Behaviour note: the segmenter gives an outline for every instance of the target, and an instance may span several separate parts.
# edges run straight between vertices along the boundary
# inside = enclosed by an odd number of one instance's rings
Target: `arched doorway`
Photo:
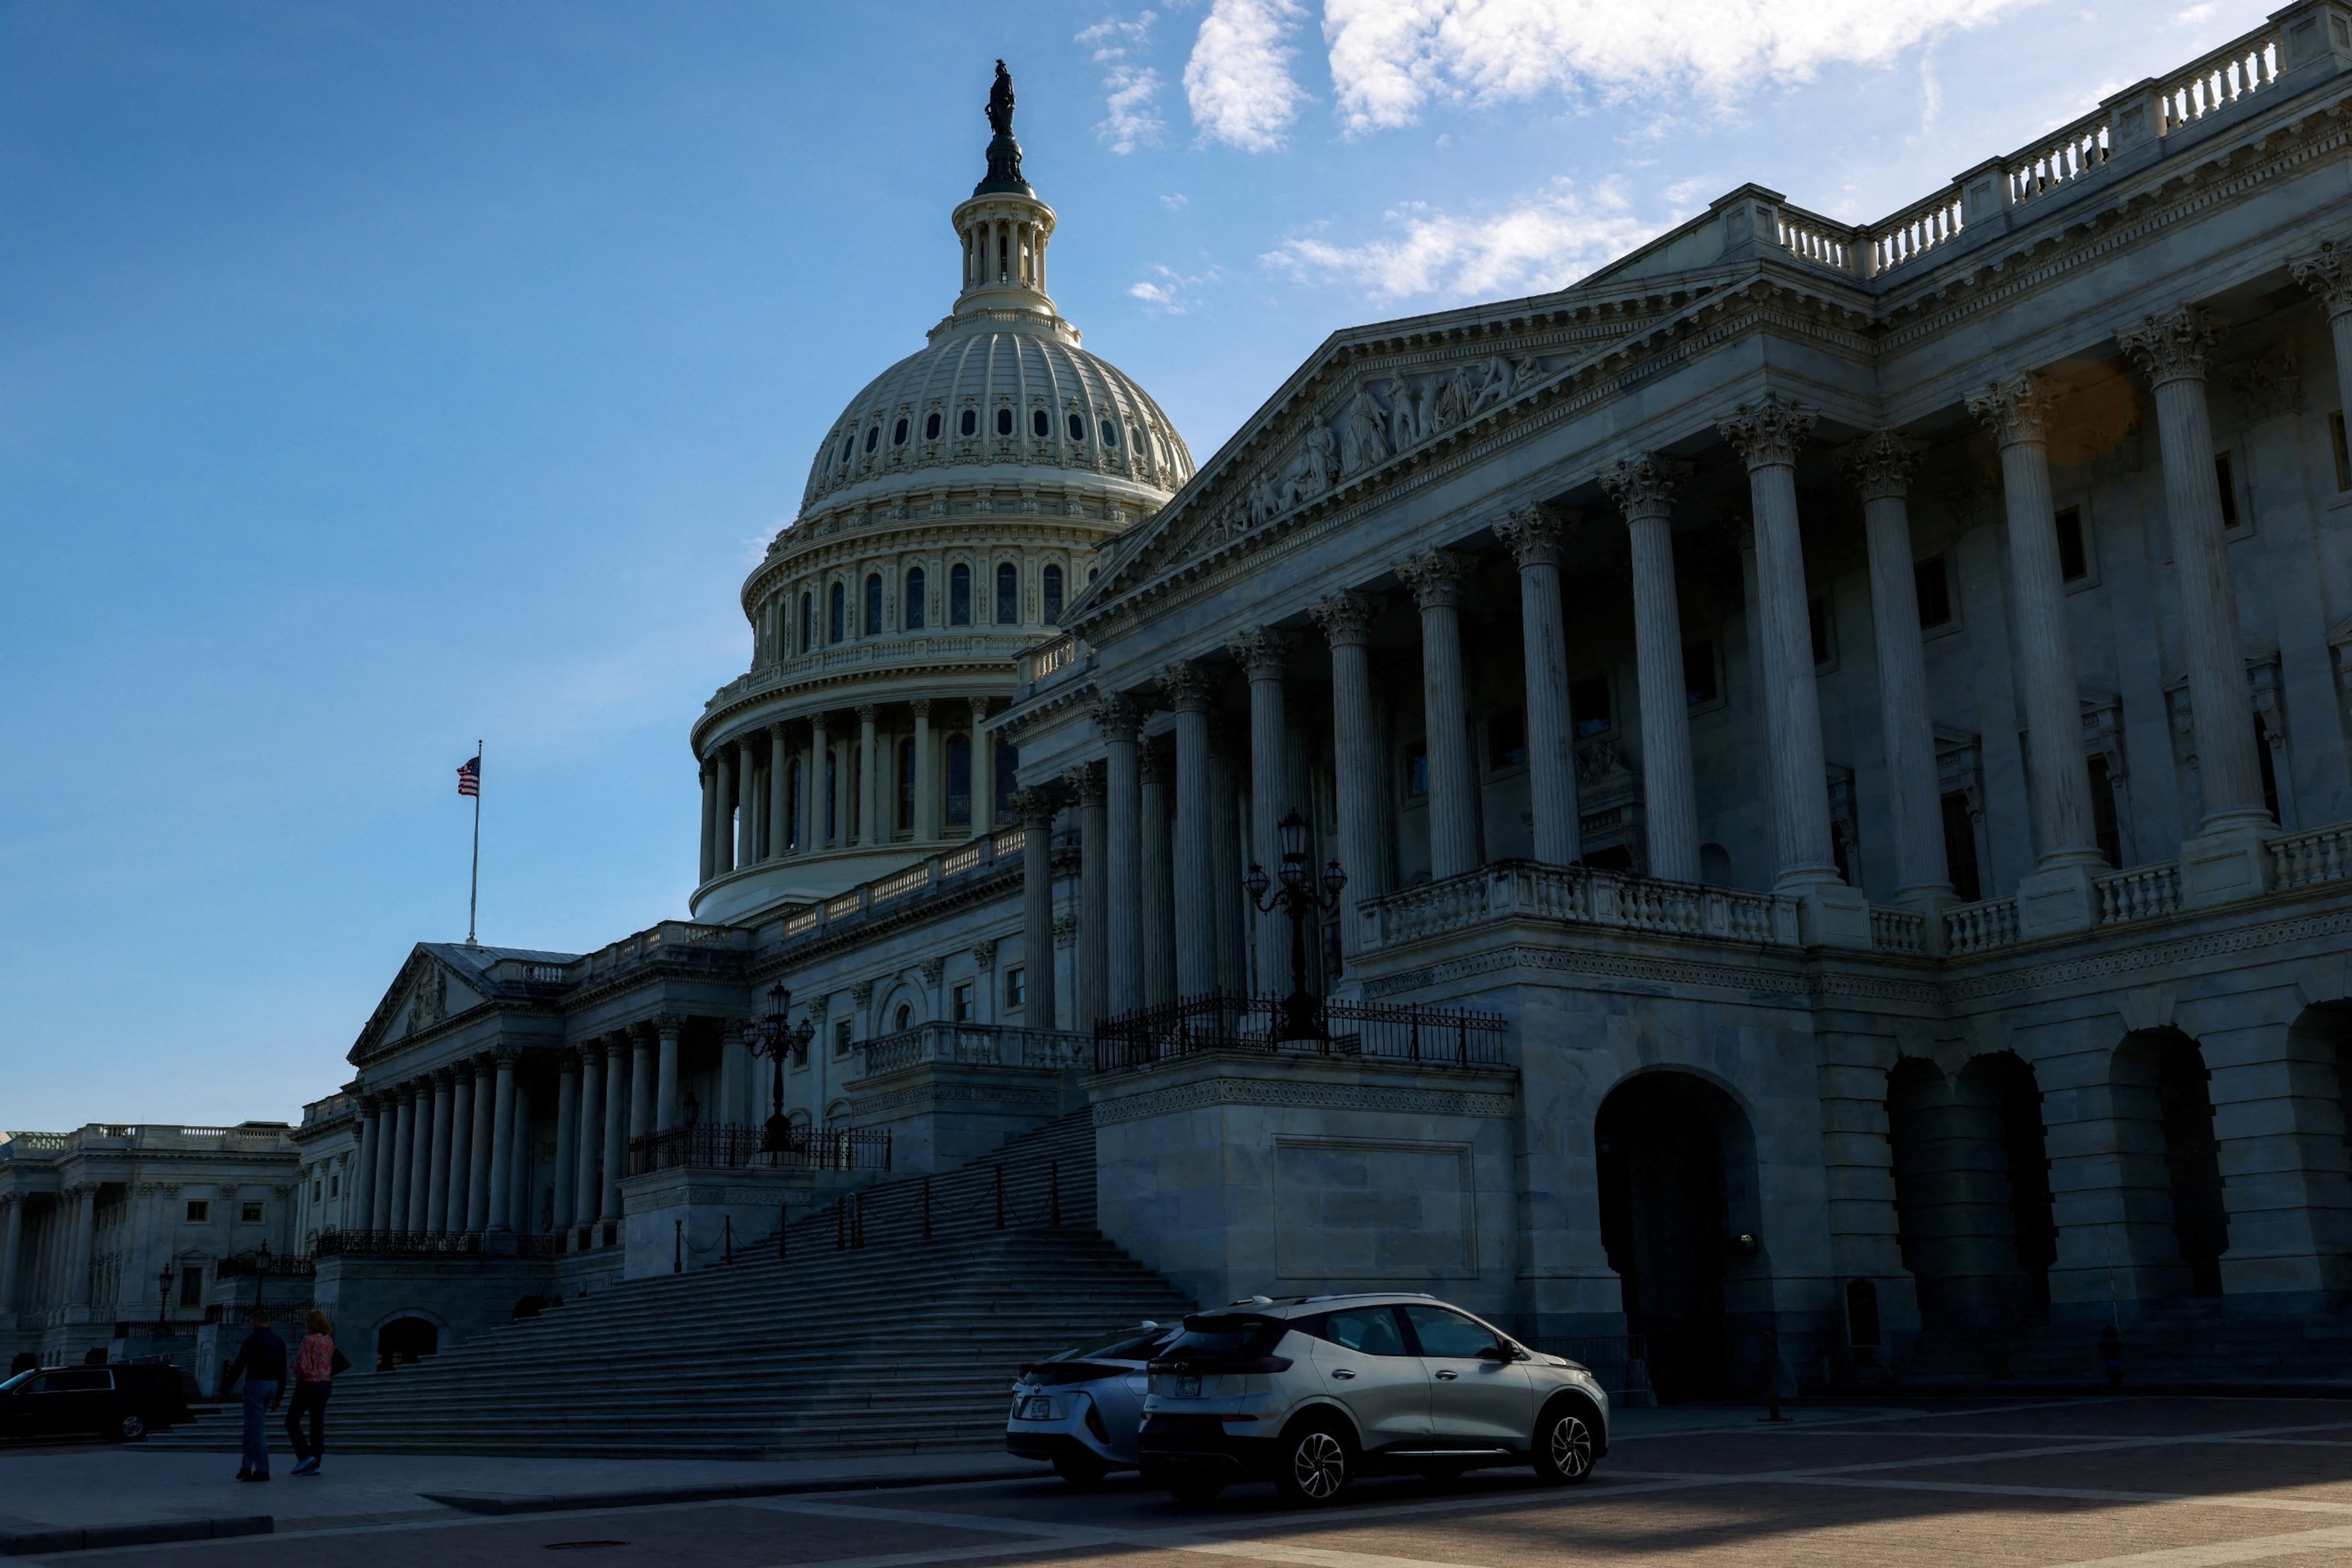
[[[437,1326],[424,1318],[405,1316],[394,1318],[382,1325],[377,1333],[376,1356],[378,1371],[385,1371],[431,1356],[437,1351],[438,1332]]]
[[[2115,1068],[2116,1113],[2119,1122],[2137,1122],[2144,1131],[2135,1143],[2148,1153],[2162,1153],[2161,1188],[2169,1200],[2169,1224],[2178,1266],[2186,1273],[2173,1288],[2201,1298],[2222,1295],[2221,1259],[2228,1249],[2228,1224],[2208,1071],[2198,1041],[2176,1028],[2158,1028],[2128,1034],[2116,1051]]]
[[[1666,1070],[1638,1074],[1613,1089],[1600,1108],[1595,1127],[1601,1237],[1609,1263],[1621,1276],[1628,1330],[1645,1340],[1653,1386],[1666,1402],[1717,1396],[1732,1387],[1735,1363],[1756,1363],[1755,1346],[1734,1354],[1729,1310],[1743,1285],[1763,1273],[1759,1252],[1753,1134],[1744,1112],[1720,1088],[1693,1074]]]
[[[1949,1079],[1929,1060],[1907,1058],[1890,1071],[1888,1109],[1901,1252],[1917,1284],[1923,1318],[1933,1327],[1983,1329],[2045,1320],[2056,1238],[2040,1093],[2032,1068],[2011,1052],[1979,1056]]]

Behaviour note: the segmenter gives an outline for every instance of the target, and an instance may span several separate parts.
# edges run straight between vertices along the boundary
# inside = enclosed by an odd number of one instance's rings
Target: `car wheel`
[[[1102,1485],[1109,1468],[1091,1454],[1064,1453],[1055,1455],[1051,1461],[1053,1469],[1066,1483],[1081,1489],[1091,1489]]]
[[[1285,1440],[1275,1479],[1278,1491],[1292,1503],[1320,1507],[1339,1500],[1352,1479],[1352,1458],[1343,1438],[1328,1427],[1317,1424],[1297,1429]]]
[[[113,1419],[100,1435],[107,1440],[117,1442],[131,1442],[140,1440],[146,1435],[147,1427],[142,1418],[136,1414],[124,1414]]]
[[[1596,1443],[1589,1410],[1572,1400],[1546,1409],[1533,1437],[1533,1468],[1539,1480],[1552,1484],[1580,1482],[1591,1475],[1595,1460]]]
[[[1204,1504],[1214,1500],[1224,1491],[1227,1482],[1222,1479],[1205,1476],[1183,1476],[1168,1479],[1161,1483],[1165,1490],[1177,1500],[1190,1504]]]

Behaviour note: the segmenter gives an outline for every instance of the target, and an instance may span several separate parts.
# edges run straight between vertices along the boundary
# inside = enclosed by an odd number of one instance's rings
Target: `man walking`
[[[225,1398],[241,1374],[244,1379],[243,1415],[243,1463],[236,1477],[238,1481],[266,1481],[270,1479],[265,1414],[278,1406],[287,1373],[287,1349],[282,1340],[270,1329],[268,1310],[256,1307],[251,1319],[252,1328],[223,1377],[222,1391]]]

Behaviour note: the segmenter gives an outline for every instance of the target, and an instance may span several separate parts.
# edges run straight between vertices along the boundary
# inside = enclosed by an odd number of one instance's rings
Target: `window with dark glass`
[[[263,1219],[263,1203],[247,1201],[241,1204],[240,1215],[240,1223],[250,1224],[261,1223]]]
[[[951,567],[949,598],[949,625],[966,626],[972,624],[971,568],[965,563],[956,563]]]
[[[1008,407],[1000,407],[997,412],[996,427],[998,436],[1009,436],[1013,433],[1014,418],[1013,411]]]
[[[955,984],[951,992],[951,1010],[953,1022],[969,1023],[975,1020],[974,992],[974,982],[965,981]]]
[[[2274,823],[2282,823],[2274,756],[2270,742],[2270,730],[2265,715],[2258,713],[2253,716],[2258,763],[2265,808]],[[2352,1072],[2352,1060],[2346,1063],[2347,1072]]]
[[[898,744],[898,792],[897,827],[901,831],[912,831],[915,826],[915,792],[917,758],[914,742],[911,738],[904,738]]]
[[[878,424],[868,428],[864,444],[865,450],[870,454],[875,450],[880,435],[880,427]]]
[[[1370,1356],[1406,1356],[1409,1352],[1393,1306],[1381,1305],[1337,1311],[1305,1321],[1294,1320],[1294,1326],[1324,1342]]]
[[[902,1003],[896,1008],[894,1016],[894,1029],[902,1033],[910,1028],[913,1019],[911,1005]]]
[[[999,739],[993,742],[994,769],[994,797],[992,822],[1003,819],[1012,814],[1018,768],[1018,748],[1008,742]]]
[[[1408,798],[1424,798],[1429,793],[1429,765],[1427,745],[1423,742],[1414,742],[1406,750],[1405,787]]]
[[[835,841],[839,836],[837,804],[839,797],[837,755],[829,746],[825,751],[822,773],[824,838]]]
[[[207,1223],[209,1218],[209,1205],[207,1201],[191,1200],[185,1204],[185,1220],[189,1223]]]
[[[879,574],[869,574],[865,583],[864,609],[865,635],[871,637],[879,636],[883,630],[883,581]]]
[[[201,1308],[204,1304],[204,1274],[201,1267],[183,1268],[180,1273],[179,1305],[184,1309]]]
[[[1497,770],[1524,763],[1528,756],[1523,710],[1515,708],[1492,714],[1486,721],[1487,764],[1490,770]]]
[[[800,601],[800,650],[803,653],[811,651],[814,635],[814,621],[812,595],[804,592]]]
[[[1948,562],[1944,555],[1939,554],[1915,562],[1914,572],[1919,626],[1923,630],[1940,627],[1950,624],[1953,618]]]
[[[1059,625],[1064,601],[1064,575],[1061,566],[1048,563],[1044,569],[1042,575],[1042,594],[1044,620],[1050,625]]]
[[[1084,417],[1074,411],[1067,417],[1067,425],[1070,440],[1082,443],[1086,437],[1086,423]]]
[[[1835,658],[1834,626],[1829,599],[1824,595],[1812,598],[1809,604],[1809,631],[1813,661],[1817,667],[1832,663]]]
[[[926,574],[921,566],[909,567],[906,574],[903,620],[906,629],[922,629],[926,624]]]
[[[2222,451],[2215,454],[2214,462],[2222,520],[2225,528],[2238,528],[2241,521],[2231,452]]]
[[[1018,623],[1018,575],[1016,567],[1012,563],[1002,563],[995,571],[995,622],[1001,625],[1013,625]]]
[[[1474,1359],[1499,1343],[1496,1332],[1455,1311],[1433,1305],[1407,1304],[1403,1309],[1424,1356],[1449,1359]]]
[[[961,413],[959,428],[961,435],[968,437],[976,434],[977,426],[977,410],[967,408]]]
[[[836,458],[837,465],[846,464],[852,456],[855,439],[855,432],[845,433]]]
[[[802,760],[794,756],[787,765],[787,818],[786,828],[788,847],[802,847],[803,792],[803,786]]]
[[[1008,1009],[1024,1007],[1025,1001],[1025,969],[1019,967],[1014,967],[1008,970],[1005,976],[1005,1005]]]
[[[939,437],[941,426],[941,416],[936,410],[927,416],[925,426],[925,440],[934,440]]]
[[[892,440],[894,445],[903,445],[907,442],[909,433],[909,421],[902,416],[897,420],[894,427]]]
[[[1100,429],[1102,444],[1107,447],[1116,447],[1119,441],[1118,426],[1111,420],[1106,419],[1101,422]]]
[[[2063,578],[2069,583],[2084,579],[2089,575],[2085,539],[2080,507],[2069,507],[2057,511],[2055,518],[2055,528]]]
[[[1696,706],[1716,700],[1719,693],[1715,644],[1710,639],[1684,644],[1683,656],[1686,704]]]
[[[1606,672],[1601,672],[1572,681],[1569,690],[1573,731],[1579,739],[1609,731],[1613,723],[1610,680]]]
[[[2092,756],[2087,763],[2090,790],[2090,804],[2094,837],[2099,851],[2111,867],[2121,868],[2122,859],[2118,817],[2108,760],[2104,756]]]
[[[958,733],[949,736],[945,749],[946,776],[945,823],[950,826],[969,826],[972,819],[971,783],[971,745],[968,735]]]
[[[846,1058],[850,1054],[853,1042],[853,1021],[848,1018],[835,1020],[833,1031],[833,1048],[835,1058]]]
[[[1042,438],[1049,436],[1051,427],[1049,416],[1045,409],[1033,409],[1032,426],[1034,436]]]
[[[836,582],[830,586],[828,611],[828,642],[838,643],[844,639],[846,630],[845,602],[845,589],[843,584]]]
[[[1975,902],[1982,898],[1975,831],[1967,796],[1962,791],[1944,794],[1939,799],[1948,874],[1956,893],[1963,901]]]

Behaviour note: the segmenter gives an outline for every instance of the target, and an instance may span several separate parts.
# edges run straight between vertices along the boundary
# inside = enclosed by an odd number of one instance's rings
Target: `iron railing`
[[[763,1148],[764,1131],[761,1127],[730,1124],[702,1124],[633,1138],[629,1147],[629,1173],[634,1176],[667,1169],[754,1169],[887,1172],[893,1167],[890,1129],[789,1129],[786,1146],[779,1151]]]
[[[271,1256],[266,1267],[266,1277],[273,1279],[292,1278],[308,1278],[316,1274],[314,1258],[299,1255]],[[265,1271],[257,1254],[241,1254],[221,1258],[215,1264],[215,1279],[252,1279]]]
[[[486,1252],[482,1231],[445,1231],[341,1230],[330,1229],[319,1233],[313,1245],[313,1259],[334,1256],[391,1258],[478,1256]],[[561,1233],[546,1235],[517,1235],[511,1238],[515,1257],[553,1257],[562,1252],[566,1237]]]
[[[1150,1065],[1209,1051],[1358,1058],[1441,1067],[1505,1066],[1506,1020],[1498,1014],[1465,1010],[1317,999],[1307,1028],[1295,1028],[1292,1008],[1286,998],[1213,993],[1103,1019],[1095,1026],[1096,1071],[1106,1072]]]

